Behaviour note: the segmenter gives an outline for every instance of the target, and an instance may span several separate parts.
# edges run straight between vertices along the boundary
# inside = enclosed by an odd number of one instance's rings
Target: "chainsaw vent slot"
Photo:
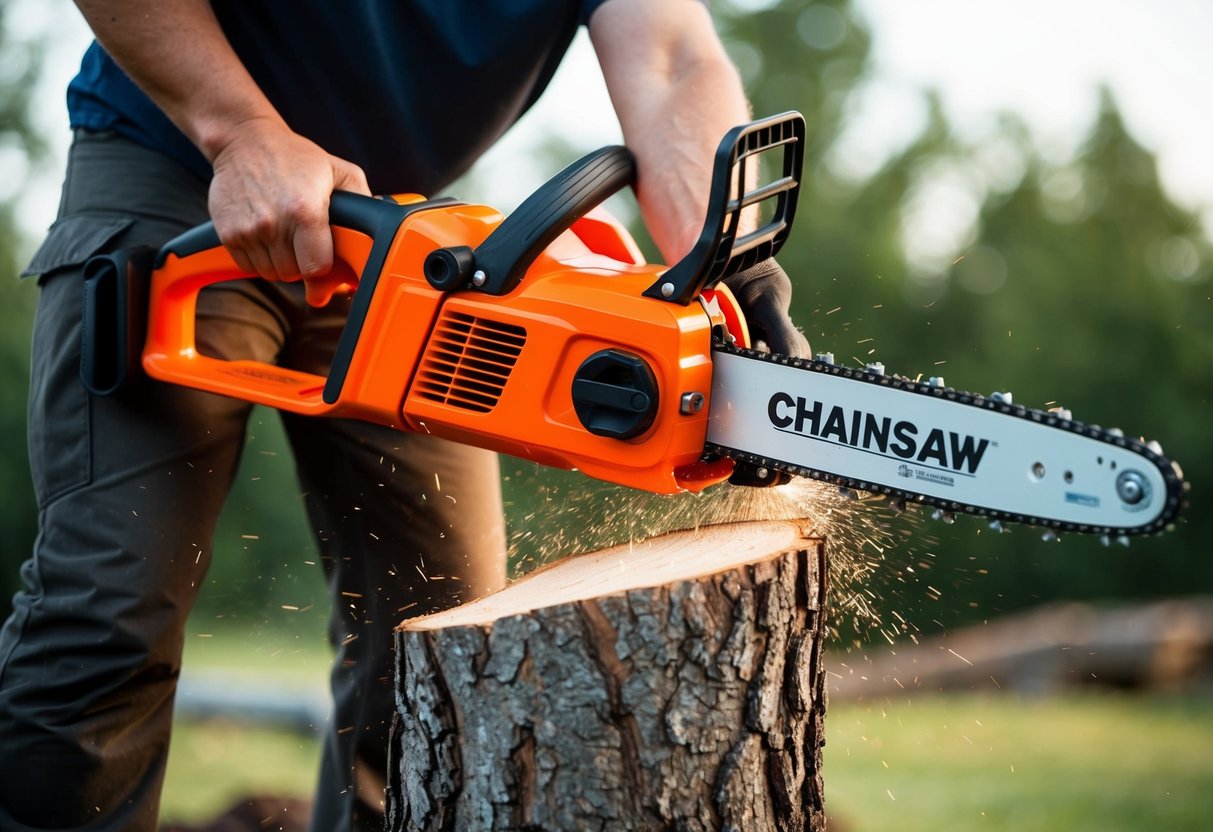
[[[490,412],[497,403],[526,341],[526,331],[522,327],[456,312],[447,314],[440,320],[423,358],[416,385],[417,394],[425,399],[479,413]]]

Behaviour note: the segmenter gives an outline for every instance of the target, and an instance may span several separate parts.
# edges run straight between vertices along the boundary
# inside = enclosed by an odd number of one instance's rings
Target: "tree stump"
[[[584,829],[821,830],[825,824],[820,766],[825,706],[822,664],[826,565],[824,542],[807,537],[796,522],[765,522],[706,527],[569,558],[533,573],[496,594],[445,612],[407,620],[396,630],[397,706],[389,764],[388,828],[392,830],[580,830]]]

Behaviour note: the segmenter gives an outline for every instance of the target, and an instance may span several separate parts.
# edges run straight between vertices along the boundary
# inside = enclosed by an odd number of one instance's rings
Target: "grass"
[[[1213,828],[1213,698],[1157,698],[1104,694],[1025,701],[1009,697],[924,697],[880,707],[848,704],[829,709],[824,774],[828,812],[846,832],[893,829],[903,831],[951,829],[1084,832],[1088,830],[1205,830]]]
[[[824,777],[832,829],[846,832],[941,830],[1014,830],[1018,832],[1070,832],[1165,829],[1177,832],[1213,829],[1213,698],[1093,694],[1034,700],[1010,697],[928,696],[881,705],[834,704],[828,714]],[[176,726],[163,805],[164,820],[190,823],[214,815],[241,796],[257,792],[300,796],[311,792],[320,755],[317,737],[213,721]],[[308,685],[322,684],[328,659],[323,645],[291,635],[258,637],[252,645],[218,632],[211,638],[191,638],[186,668],[231,667],[237,675],[272,669],[276,677]]]
[[[289,796],[307,796],[313,788],[319,767],[320,745],[318,737],[284,731],[258,729],[214,719],[205,723],[182,723],[175,726],[161,811],[164,823],[196,823],[216,816],[244,797],[254,794]]]
[[[246,795],[259,794],[306,797],[313,789],[319,767],[320,735],[216,720],[198,722],[178,719],[174,726],[161,810],[164,823],[193,823],[212,818]],[[322,634],[307,626],[298,630],[274,629],[252,634],[229,627],[219,627],[187,637],[184,660],[185,673],[222,674],[234,684],[245,684],[258,679],[272,679],[274,684],[312,691],[325,686],[330,655]]]

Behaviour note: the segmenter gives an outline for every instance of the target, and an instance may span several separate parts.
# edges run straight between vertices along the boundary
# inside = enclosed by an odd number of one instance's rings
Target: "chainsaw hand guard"
[[[787,238],[794,217],[805,152],[805,124],[803,116],[794,111],[733,128],[728,132],[718,147],[714,162],[707,217],[699,238],[691,252],[669,269],[645,291],[646,296],[685,305],[725,278],[774,256]],[[768,183],[760,183],[750,189],[751,176],[762,153],[782,151],[779,177]],[[758,206],[772,200],[774,204],[771,217],[756,228],[742,233],[742,212],[753,206]]]

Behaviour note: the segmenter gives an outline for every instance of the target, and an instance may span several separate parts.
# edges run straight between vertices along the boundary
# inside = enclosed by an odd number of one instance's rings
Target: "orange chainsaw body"
[[[257,277],[240,271],[208,223],[182,235],[160,249],[152,275],[143,368],[155,378],[302,414],[356,418],[438,436],[658,493],[698,490],[731,476],[735,464],[726,458],[704,458],[711,393],[713,337],[749,344],[743,315],[721,279],[776,253],[790,229],[803,157],[805,124],[799,114],[789,113],[734,128],[724,138],[716,154],[704,228],[693,250],[672,267],[646,264],[626,229],[598,207],[607,197],[635,181],[635,162],[625,147],[604,147],[569,166],[523,202],[508,218],[490,207],[410,195],[379,199],[337,192],[329,203],[337,274],[353,289],[350,311],[327,377],[248,360],[224,360],[199,353],[194,332],[198,292],[212,283]],[[782,175],[766,185],[750,188],[757,156],[776,153]],[[745,230],[741,212],[760,204],[774,205],[773,214],[759,227]]]
[[[432,288],[423,275],[423,261],[436,247],[481,243],[503,219],[501,213],[481,205],[445,205],[409,213],[395,235],[366,310],[339,396],[330,403],[323,399],[327,378],[254,361],[228,361],[200,354],[194,340],[195,300],[204,285],[251,276],[238,270],[225,248],[215,247],[180,257],[170,252],[153,274],[148,333],[142,364],[152,377],[307,415],[357,418],[442,437],[658,493],[697,490],[727,478],[733,466],[727,461],[701,462],[710,403],[712,326],[726,326],[726,311],[736,330],[741,320],[727,289],[707,292],[716,302],[683,305],[658,302],[641,294],[666,268],[643,263],[634,242],[623,227],[602,212],[582,218],[538,256],[517,288],[502,297],[469,291],[445,292]],[[576,413],[571,393],[578,368],[596,353],[617,349],[642,359],[654,373],[657,390],[657,415],[641,436],[623,440],[589,433]],[[336,268],[349,271],[353,283],[366,266],[373,240],[361,232],[334,226]],[[688,393],[695,407],[682,404]]]

